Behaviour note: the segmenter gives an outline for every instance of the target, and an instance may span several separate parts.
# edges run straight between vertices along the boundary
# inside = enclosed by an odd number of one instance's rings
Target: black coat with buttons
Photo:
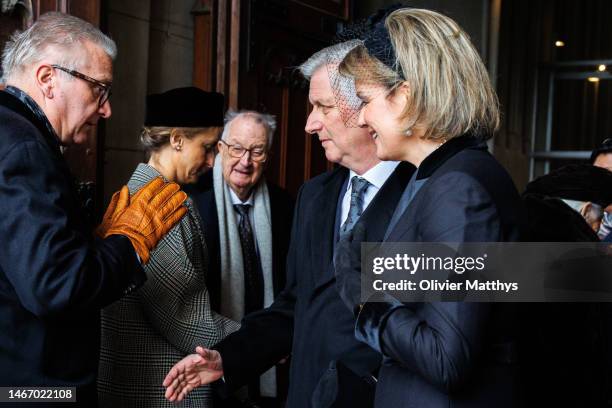
[[[112,236],[104,240],[95,239],[82,211],[67,164],[61,154],[57,137],[49,133],[45,125],[20,100],[5,92],[0,92],[0,366],[0,386],[76,386],[79,405],[92,407],[95,402],[95,385],[99,348],[99,309],[122,296],[127,288],[141,284],[146,278],[129,240],[122,236]]]

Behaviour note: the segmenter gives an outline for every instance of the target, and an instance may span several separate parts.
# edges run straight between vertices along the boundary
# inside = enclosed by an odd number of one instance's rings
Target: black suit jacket
[[[356,331],[358,337],[381,351],[385,357],[380,373],[376,394],[376,407],[467,407],[516,406],[519,389],[514,375],[516,367],[513,363],[513,307],[501,304],[471,303],[467,302],[403,303],[390,298],[387,303],[366,303],[358,317]],[[475,242],[511,241],[519,239],[520,203],[518,194],[508,174],[487,151],[486,144],[468,136],[464,136],[449,141],[425,159],[419,168],[416,179],[429,178],[418,192],[387,238],[387,242]]]
[[[61,154],[56,136],[48,132],[43,122],[37,117],[17,98],[5,92],[0,92],[0,214],[0,347],[0,386],[77,386],[77,401],[84,406],[95,405],[95,380],[97,373],[100,329],[99,310],[143,282],[145,276],[129,240],[122,236],[112,236],[104,240],[95,239],[82,211],[68,167]]]
[[[354,317],[343,303],[336,290],[332,261],[336,223],[336,211],[342,188],[348,178],[348,169],[339,168],[333,171],[316,177],[304,184],[300,191],[296,206],[287,263],[287,284],[270,308],[245,316],[241,329],[226,338],[216,346],[223,358],[225,381],[230,388],[244,384],[250,376],[259,374],[290,353],[292,354],[289,394],[287,403],[288,407],[310,407],[313,394],[319,382],[333,362],[340,359],[352,368],[362,372],[373,372],[379,367],[380,355],[365,344],[358,342],[354,336]],[[371,237],[380,240],[404,187],[415,169],[410,164],[400,164],[370,204],[362,216],[366,227],[372,224]]]
[[[185,186],[184,189],[194,201],[201,217],[205,240],[208,251],[208,263],[207,284],[213,309],[219,312],[220,308],[221,278],[220,274],[221,266],[218,219],[213,184],[213,169],[202,176],[195,185]],[[294,205],[294,201],[287,191],[271,183],[267,183],[270,199],[270,206],[272,225],[272,241],[273,252],[272,256],[273,286],[275,296],[282,290],[286,281],[286,258],[289,246]]]

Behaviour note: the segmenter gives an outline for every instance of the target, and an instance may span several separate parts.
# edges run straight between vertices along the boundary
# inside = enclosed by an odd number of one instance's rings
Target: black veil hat
[[[396,56],[385,22],[386,18],[394,11],[406,7],[399,3],[379,10],[368,18],[349,25],[339,32],[336,37],[337,43],[353,41],[367,49],[369,55],[380,61],[396,73],[402,78],[401,70],[397,70]],[[330,52],[327,59],[328,74],[334,95],[335,101],[346,127],[358,127],[357,121],[362,105],[361,99],[356,95],[354,79],[341,75],[338,71],[338,67],[346,55],[346,53],[337,54]],[[372,67],[364,65],[361,70],[364,73],[363,77],[367,77]]]

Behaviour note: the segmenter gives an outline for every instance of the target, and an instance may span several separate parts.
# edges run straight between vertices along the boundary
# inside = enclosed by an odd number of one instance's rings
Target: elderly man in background
[[[530,238],[535,241],[564,242],[598,242],[597,232],[599,229],[603,214],[603,209],[612,204],[612,173],[599,167],[586,164],[574,164],[562,167],[532,181],[527,185],[523,197],[527,215]]]
[[[270,305],[285,283],[285,267],[294,203],[286,191],[266,181],[263,174],[269,155],[276,124],[274,116],[252,111],[229,111],[226,115],[223,133],[218,145],[219,152],[213,171],[202,176],[197,185],[186,190],[194,200],[201,216],[210,262],[207,278],[213,309],[225,316],[240,322],[244,315],[263,309]],[[249,382],[248,393],[238,393],[239,405],[248,406],[253,403],[262,406],[274,406],[277,393],[275,370],[269,370],[260,379]],[[233,403],[224,400],[224,406]]]
[[[99,313],[101,308],[141,285],[146,278],[140,262],[148,262],[149,253],[161,238],[187,211],[183,205],[186,196],[176,184],[164,183],[159,177],[148,184],[139,195],[129,198],[127,186],[114,196],[95,237],[77,198],[74,181],[61,152],[61,147],[85,142],[100,118],[111,116],[109,97],[112,78],[112,62],[116,54],[115,43],[90,24],[75,17],[58,13],[50,13],[43,16],[27,30],[12,37],[3,52],[2,65],[6,88],[0,92],[0,265],[0,386],[76,387],[76,397],[72,391],[54,395],[76,398],[75,406],[96,407],[96,380],[100,331]]]

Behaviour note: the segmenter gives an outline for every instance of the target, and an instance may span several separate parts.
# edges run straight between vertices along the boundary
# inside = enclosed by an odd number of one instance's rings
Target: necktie
[[[264,300],[264,288],[263,275],[256,251],[252,228],[249,218],[249,204],[235,204],[234,208],[240,215],[240,220],[238,226],[241,243],[243,258],[245,290],[245,315],[249,313],[263,308]]]
[[[354,175],[351,181],[351,192],[349,212],[346,220],[342,226],[340,232],[341,239],[342,238],[350,233],[361,215],[363,211],[363,202],[364,194],[370,183],[363,178]]]

